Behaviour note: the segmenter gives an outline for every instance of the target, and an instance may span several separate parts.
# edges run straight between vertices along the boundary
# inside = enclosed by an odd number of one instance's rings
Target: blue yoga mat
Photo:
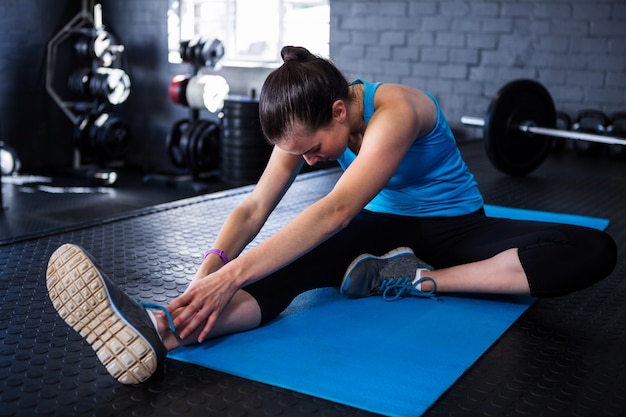
[[[508,218],[518,220],[529,220],[576,225],[584,226],[600,230],[604,230],[608,227],[609,219],[584,216],[580,215],[559,213],[541,211],[506,207],[489,205],[484,205],[486,216],[501,218]]]
[[[536,299],[530,297],[514,296],[445,296],[440,299],[405,298],[394,302],[386,302],[380,297],[351,300],[343,298],[336,289],[327,288],[308,292],[299,296],[279,318],[266,326],[247,332],[222,337],[197,345],[180,348],[169,353],[170,358],[190,363],[388,416],[419,416],[427,410],[511,325]],[[564,220],[557,214],[555,219],[542,212],[494,207],[487,210],[495,217],[549,221]],[[567,217],[567,222],[605,229],[609,221],[581,216]]]

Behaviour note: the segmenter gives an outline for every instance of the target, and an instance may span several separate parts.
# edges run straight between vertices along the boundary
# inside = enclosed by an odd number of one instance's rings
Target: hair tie
[[[289,53],[283,56],[283,60],[284,62],[295,61],[297,62],[299,59],[296,53]]]

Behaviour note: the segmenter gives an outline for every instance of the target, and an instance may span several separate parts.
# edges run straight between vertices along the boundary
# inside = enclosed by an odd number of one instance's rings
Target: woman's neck
[[[366,126],[364,118],[364,108],[363,104],[364,84],[355,84],[350,86],[350,100],[348,104],[348,123],[350,131],[349,143],[348,145],[355,154],[358,154]]]

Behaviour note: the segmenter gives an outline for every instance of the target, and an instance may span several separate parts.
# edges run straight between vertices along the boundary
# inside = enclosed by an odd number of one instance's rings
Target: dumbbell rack
[[[210,188],[206,181],[219,177],[219,141],[220,137],[219,114],[216,115],[217,121],[200,119],[200,111],[205,109],[216,114],[222,107],[214,109],[207,107],[202,93],[204,87],[200,81],[202,77],[212,77],[216,80],[222,80],[224,89],[228,88],[225,80],[221,77],[210,75],[200,75],[200,69],[205,68],[215,69],[224,52],[221,41],[214,39],[209,39],[199,36],[187,41],[181,41],[179,50],[182,62],[190,64],[191,70],[190,74],[175,76],[169,87],[169,96],[174,103],[188,107],[189,117],[175,122],[170,129],[166,142],[168,155],[173,165],[185,173],[172,175],[152,174],[144,177],[144,181],[152,181],[191,188],[199,192],[204,191]]]
[[[105,112],[104,109],[110,104],[115,105],[125,101],[130,89],[130,81],[126,73],[116,62],[124,50],[124,46],[117,43],[113,35],[106,31],[102,22],[102,10],[100,4],[94,4],[94,0],[82,0],[81,9],[47,44],[46,90],[74,126],[73,140],[74,150],[71,174],[89,178],[100,185],[112,185],[117,177],[115,171],[99,168],[103,165],[121,157],[126,149],[129,133],[127,126],[122,120]],[[89,67],[76,69],[71,73],[57,63],[89,61]],[[111,78],[116,78],[117,86],[112,93],[110,82]],[[102,97],[107,94],[117,94],[114,101],[109,97]],[[86,91],[75,91],[82,88]]]

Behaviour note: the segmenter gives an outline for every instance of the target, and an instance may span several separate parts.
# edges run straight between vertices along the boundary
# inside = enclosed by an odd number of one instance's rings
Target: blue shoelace
[[[164,312],[168,321],[172,333],[175,333],[175,327],[173,321],[173,319],[167,308],[161,305],[153,303],[136,301],[146,309],[152,309],[159,310]]]
[[[406,296],[414,296],[438,299],[438,295],[436,293],[437,286],[435,280],[430,277],[423,277],[413,284],[411,277],[401,277],[399,278],[389,278],[383,280],[378,291],[383,294],[382,295],[385,301],[394,301]],[[430,291],[423,291],[415,289],[417,285],[427,281],[432,282],[434,288]]]

